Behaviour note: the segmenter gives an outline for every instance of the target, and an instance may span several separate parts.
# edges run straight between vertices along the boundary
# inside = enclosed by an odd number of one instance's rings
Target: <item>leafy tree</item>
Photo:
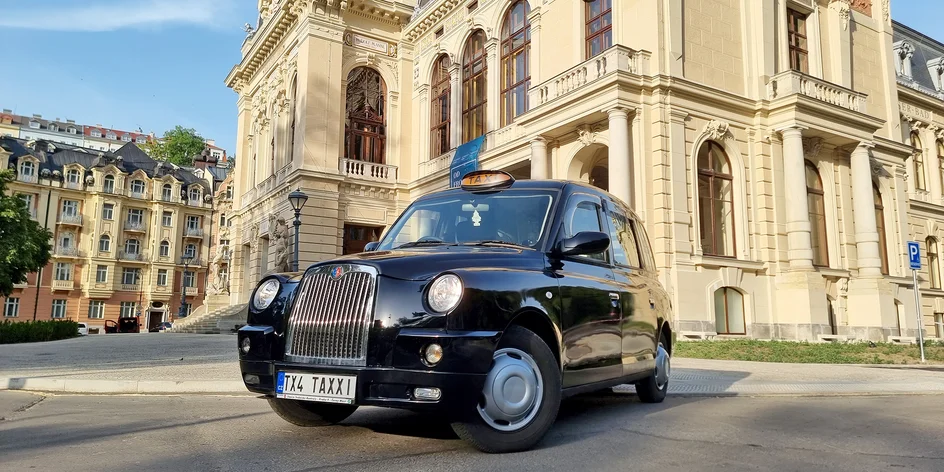
[[[28,273],[37,271],[48,263],[50,258],[52,234],[31,218],[24,200],[17,196],[7,194],[8,183],[14,179],[13,173],[8,170],[0,172],[0,295],[9,296],[12,292],[14,284],[25,280]]]
[[[167,161],[180,166],[191,166],[195,157],[205,150],[205,139],[192,128],[185,128],[179,125],[173,129],[165,132],[162,138],[150,141],[142,146],[143,150],[154,159]]]

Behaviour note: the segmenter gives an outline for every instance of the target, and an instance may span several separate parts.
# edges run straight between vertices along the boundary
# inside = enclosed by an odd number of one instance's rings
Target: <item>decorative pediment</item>
[[[717,141],[723,141],[729,132],[729,125],[727,122],[719,120],[710,120],[705,126],[702,133],[710,139]]]

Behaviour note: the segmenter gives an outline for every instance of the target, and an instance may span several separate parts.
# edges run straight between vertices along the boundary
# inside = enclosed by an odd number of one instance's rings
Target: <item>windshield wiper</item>
[[[434,240],[422,240],[416,241],[408,242],[396,247],[395,249],[401,249],[422,246],[433,246],[442,245],[446,243],[444,241]]]
[[[466,244],[475,246],[492,245],[502,245],[518,247],[525,248],[530,248],[527,246],[516,243],[511,242],[502,240],[482,240],[466,243]]]

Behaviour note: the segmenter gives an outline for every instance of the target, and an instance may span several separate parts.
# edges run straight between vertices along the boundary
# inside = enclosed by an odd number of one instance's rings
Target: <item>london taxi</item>
[[[456,434],[487,453],[526,450],[539,442],[555,421],[562,397],[632,382],[642,402],[661,402],[666,396],[674,335],[669,300],[658,279],[647,234],[635,214],[614,196],[583,183],[547,180],[520,180],[500,171],[476,171],[462,177],[462,187],[425,195],[411,204],[377,243],[370,243],[366,252],[312,265],[302,273],[273,274],[261,280],[251,296],[247,325],[238,331],[241,373],[248,390],[265,395],[273,411],[291,424],[308,427],[338,424],[363,405],[436,412],[449,419]]]

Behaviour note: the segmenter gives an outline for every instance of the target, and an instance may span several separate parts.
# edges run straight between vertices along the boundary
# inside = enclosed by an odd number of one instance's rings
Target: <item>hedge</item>
[[[0,325],[0,344],[6,344],[36,342],[51,341],[66,339],[78,336],[78,323],[74,321],[57,320],[45,321],[12,322],[9,320],[4,320]]]

